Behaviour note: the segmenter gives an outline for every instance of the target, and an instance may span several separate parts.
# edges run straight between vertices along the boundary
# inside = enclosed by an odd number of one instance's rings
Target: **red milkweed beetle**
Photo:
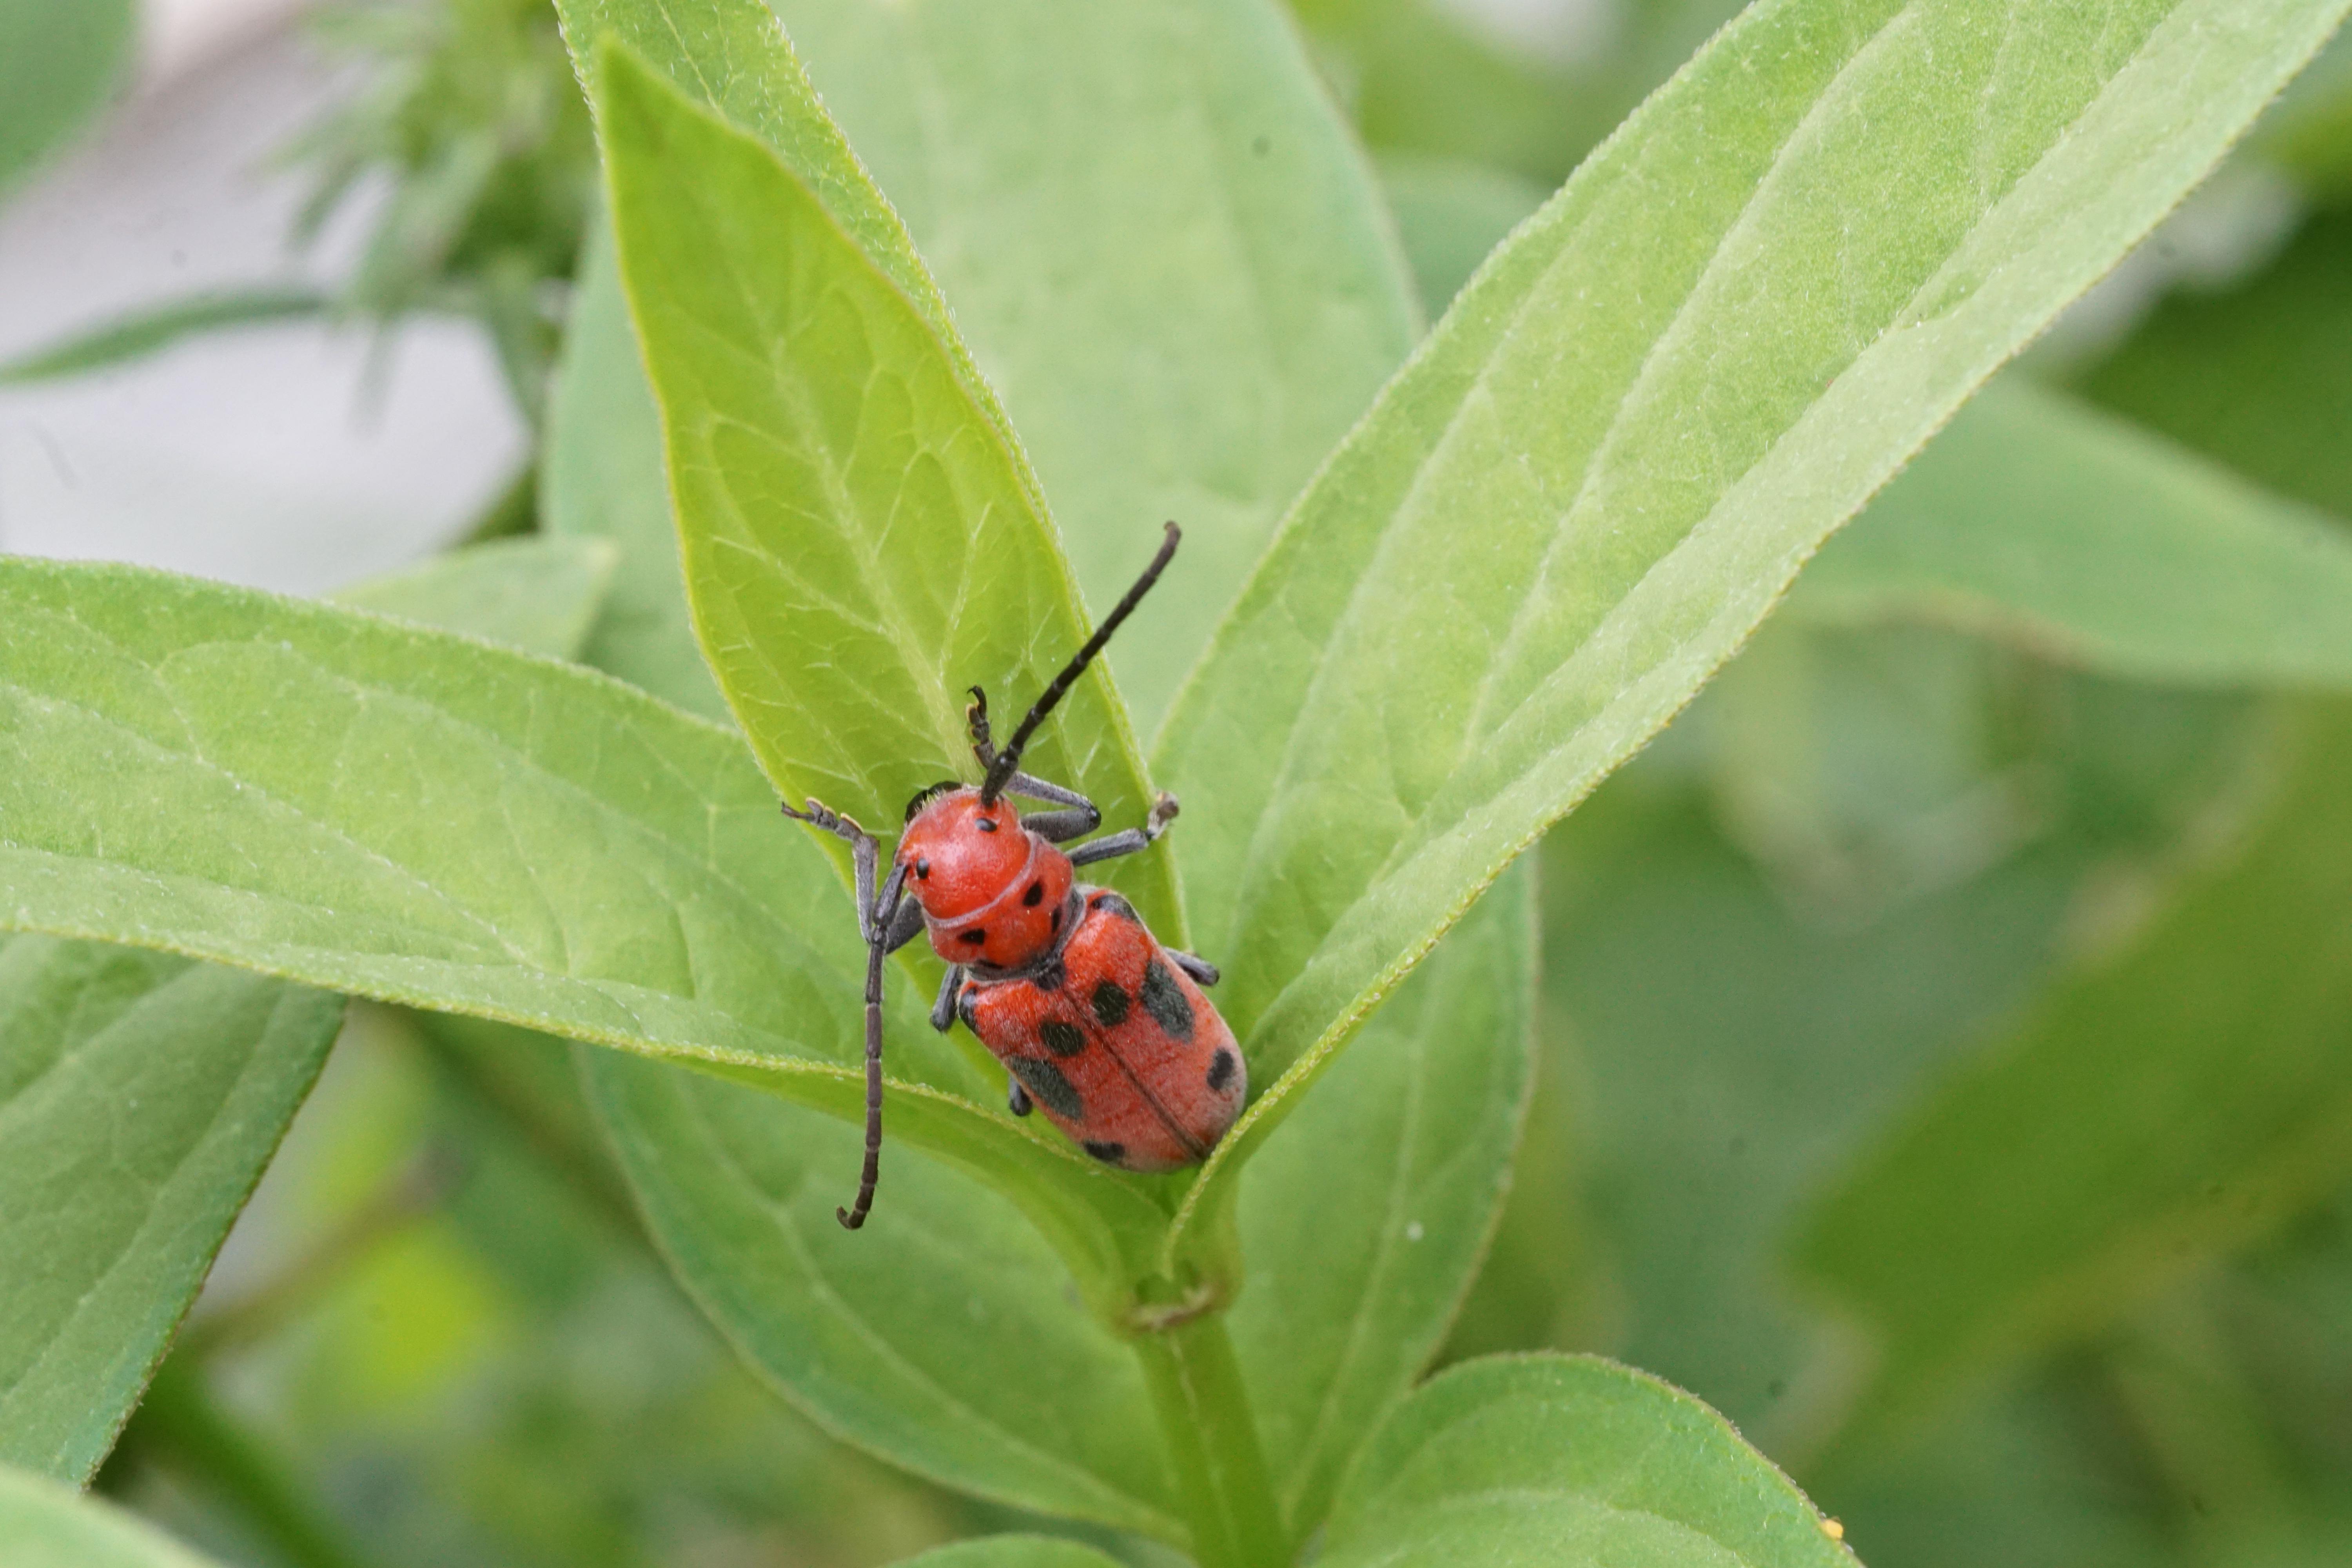
[[[879,844],[856,823],[810,798],[807,812],[783,811],[852,845],[858,920],[868,949],[866,991],[866,1136],[860,1185],[853,1206],[836,1211],[844,1227],[858,1229],[870,1211],[878,1178],[882,1096],[882,985],[885,957],[923,931],[949,966],[929,1020],[943,1034],[960,1018],[1008,1069],[1008,1104],[1016,1116],[1041,1105],[1054,1124],[1097,1159],[1125,1169],[1154,1173],[1201,1162],[1234,1121],[1246,1093],[1246,1069],[1231,1031],[1199,989],[1217,983],[1217,969],[1194,955],[1163,948],[1119,894],[1076,882],[1075,868],[1148,848],[1178,813],[1174,797],[1160,794],[1142,826],[1061,849],[1100,826],[1101,812],[1081,794],[1018,771],[1030,738],[1167,567],[1181,536],[1171,521],[1162,546],[1131,588],[1039,698],[1001,752],[992,747],[984,691],[975,686],[967,716],[974,752],[985,773],[978,787],[944,780],[915,795],[887,877],[877,887]],[[1021,819],[1008,795],[1059,807]]]

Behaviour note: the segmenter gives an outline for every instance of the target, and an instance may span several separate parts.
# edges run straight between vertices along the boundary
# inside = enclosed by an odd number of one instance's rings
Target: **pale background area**
[[[118,371],[0,392],[0,551],[126,560],[300,594],[321,592],[430,552],[462,529],[508,479],[525,445],[490,357],[466,327],[432,321],[379,344],[368,331],[293,323],[207,337]],[[303,185],[269,168],[270,156],[330,99],[333,69],[293,27],[300,0],[151,0],[135,85],[92,134],[0,208],[0,360],[132,307],[201,288],[334,275],[359,226],[348,221],[299,264],[284,240]]]

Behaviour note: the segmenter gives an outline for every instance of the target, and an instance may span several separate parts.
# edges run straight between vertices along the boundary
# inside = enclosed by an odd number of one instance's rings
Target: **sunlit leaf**
[[[993,689],[1006,720],[1085,639],[1086,623],[1034,482],[993,399],[971,366],[896,222],[818,107],[771,23],[763,78],[783,132],[767,142],[716,119],[615,44],[604,51],[598,105],[624,277],[663,422],[688,594],[706,655],[762,764],[787,796],[814,795],[878,828],[930,781],[974,772],[963,723],[968,685]],[[1113,823],[1140,820],[1149,804],[1139,760],[1116,692],[1099,673],[1076,687],[1030,755],[1033,770],[1089,794]],[[1116,880],[1181,942],[1167,857],[1125,861]],[[1157,540],[1145,530],[1133,554],[1139,568]]]
[[[1811,563],[1791,594],[1788,614],[1829,622],[1931,619],[2017,641],[2042,654],[2119,675],[2195,684],[2338,684],[2352,674],[2352,549],[2336,521],[2268,495],[2165,441],[2015,376],[1987,389]],[[1541,201],[1532,185],[1490,170],[1429,160],[1391,160],[1382,174],[1433,310],[1443,308],[1488,251]]]
[[[1266,542],[1278,515],[1404,357],[1417,331],[1409,281],[1363,164],[1278,6],[1257,0],[1192,0],[1181,6],[1125,0],[963,0],[882,7],[859,0],[780,0],[776,5],[826,106],[909,228],[1035,465],[1079,581],[1098,613],[1124,591],[1158,522],[1176,518],[1187,531],[1181,562],[1108,655],[1124,695],[1148,733]]]
[[[1793,1485],[1706,1405],[1649,1376],[1594,1357],[1499,1357],[1465,1363],[1429,1382],[1388,1417],[1343,1489],[1319,1563],[1343,1568],[1372,1564],[1468,1565],[1567,1562],[1689,1568],[1832,1568],[1856,1561]]]

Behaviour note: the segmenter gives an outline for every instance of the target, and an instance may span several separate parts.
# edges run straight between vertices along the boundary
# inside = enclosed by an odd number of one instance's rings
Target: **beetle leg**
[[[1169,823],[1178,815],[1179,805],[1174,795],[1162,792],[1156,799],[1143,827],[1127,829],[1077,847],[1067,853],[1074,867],[1144,850],[1165,831]]]
[[[905,946],[924,931],[925,925],[921,906],[912,900],[903,899],[905,868],[896,867],[891,880],[885,889],[892,911],[881,928],[883,947],[886,952],[893,952]]]
[[[1004,793],[1068,809],[1024,816],[1023,826],[1051,843],[1060,844],[1093,831],[1101,824],[1101,810],[1083,794],[1017,770],[1004,782]],[[997,756],[991,736],[984,689],[976,686],[970,689],[974,699],[966,710],[974,754],[984,770],[992,766]]]
[[[1080,793],[1017,771],[1006,783],[1006,793],[1068,808],[1024,816],[1021,825],[1052,843],[1060,844],[1095,830],[1101,823],[1100,808]]]
[[[1192,953],[1171,949],[1166,949],[1167,955],[1186,973],[1202,987],[1212,987],[1218,984],[1221,974],[1216,966]]]
[[[992,766],[996,754],[991,737],[986,694],[982,687],[975,685],[969,689],[973,700],[967,707],[967,722],[974,753],[983,769]]]
[[[861,931],[870,942],[876,935],[876,876],[878,861],[878,843],[852,819],[832,810],[813,797],[806,801],[807,812],[797,811],[785,802],[782,806],[784,815],[842,838],[852,846],[856,904]]]
[[[882,1135],[883,976],[887,938],[900,922],[904,869],[895,866],[877,900],[876,883],[879,845],[857,825],[811,798],[805,814],[783,804],[784,814],[841,837],[852,845],[859,927],[868,948],[865,991],[866,1136],[858,1192],[851,1207],[837,1209],[837,1220],[845,1229],[860,1228],[870,1211],[878,1182],[878,1162]]]
[[[964,969],[960,965],[950,965],[943,976],[929,1018],[931,1027],[943,1034],[950,1031],[957,1018],[960,994],[964,980]]]
[[[1033,1108],[1030,1097],[1018,1080],[1008,1076],[1008,1108],[1015,1117],[1024,1117],[1029,1115]]]

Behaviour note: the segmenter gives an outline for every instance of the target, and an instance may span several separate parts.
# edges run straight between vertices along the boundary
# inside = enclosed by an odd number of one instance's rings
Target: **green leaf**
[[[596,621],[619,558],[616,548],[598,540],[525,537],[483,543],[435,557],[411,569],[377,577],[331,596],[339,604],[478,637],[556,658],[576,658]]]
[[[1236,1218],[1249,1278],[1229,1322],[1285,1516],[1300,1537],[1323,1518],[1342,1472],[1388,1406],[1406,1393],[1440,1345],[1483,1259],[1508,1186],[1534,1065],[1535,879],[1530,863],[1470,914],[1365,1027],[1363,1036],[1252,1162]]]
[[[862,1117],[862,944],[816,844],[784,823],[740,738],[587,670],[389,620],[134,569],[0,559],[0,924],[173,950],[426,1009],[467,1013],[697,1064],[843,1116]],[[1128,1224],[1156,1229],[1158,1207],[1051,1133],[1032,1133],[1001,1110],[1001,1083],[919,1025],[921,1002],[899,995],[893,1035],[892,1135],[936,1151],[1014,1192],[1106,1311],[1137,1272],[1121,1254]]]
[[[201,1284],[230,1226],[320,1070],[342,1016],[341,998],[166,955],[33,935],[0,937],[0,1459],[85,1483],[106,1455]]]
[[[1790,597],[1790,614],[1834,624],[1922,617],[2012,639],[2053,658],[2142,679],[2197,683],[2341,684],[2352,671],[2352,552],[2331,520],[2277,500],[2160,439],[2014,376],[1988,388],[1808,569]],[[1433,310],[1442,310],[1489,250],[1541,202],[1536,187],[1498,171],[1426,159],[1390,159],[1381,167],[1402,231]]]
[[[203,293],[139,310],[0,365],[0,385],[82,374],[148,357],[191,337],[226,329],[323,316],[331,307],[331,298],[317,290],[292,286]]]
[[[825,1430],[950,1486],[1048,1512],[1085,1517],[1181,1540],[1132,1357],[1068,1300],[1063,1269],[1001,1196],[953,1168],[886,1153],[885,1195],[858,1239],[844,1247],[833,1210],[858,1161],[859,1136],[822,1113],[603,1052],[581,1052],[581,1068],[600,1119],[676,1276],[752,1365]],[[592,258],[578,296],[551,426],[551,520],[622,540],[630,565],[589,658],[656,690],[722,707],[689,628],[661,477],[658,430],[608,247]],[[935,1040],[915,1007],[900,1005],[891,1021],[890,1060],[910,1037]],[[808,917],[854,927],[846,897],[832,891]]]
[[[1359,155],[1278,14],[1254,0],[1212,0],[1176,10],[1044,0],[887,9],[834,0],[794,0],[781,7],[815,86],[921,247],[964,333],[1013,417],[1055,509],[1079,580],[1100,606],[1125,590],[1151,522],[1174,516],[1187,530],[1183,560],[1108,657],[1136,712],[1155,719],[1290,498],[1405,353],[1415,328],[1405,280]],[[573,10],[575,39],[608,25],[754,134],[773,123],[745,88],[743,61],[781,56],[729,43],[769,26],[759,0],[733,0],[705,9],[705,26],[651,30],[649,8],[611,1]],[[637,496],[660,497],[657,444],[619,435],[631,402],[652,422],[651,400],[619,384],[618,339],[607,331],[599,257],[592,256],[572,331],[595,334],[569,385],[583,427],[604,433],[567,458],[560,411],[551,475],[572,464],[608,482],[625,469],[630,520],[652,514]]]
[[[968,684],[992,687],[1007,710],[1046,681],[1087,630],[1037,489],[1001,412],[961,348],[895,221],[831,128],[771,26],[766,72],[791,137],[786,153],[712,117],[616,45],[606,47],[597,100],[623,271],[663,423],[688,595],[705,651],[762,765],[788,797],[815,796],[877,827],[893,823],[905,801],[931,781],[973,771],[963,716]],[[1033,770],[1088,794],[1114,824],[1142,819],[1150,799],[1123,708],[1099,673],[1076,687],[1031,753]],[[1181,943],[1168,857],[1135,857],[1109,878],[1148,908],[1156,930]],[[1139,567],[1156,540],[1143,528],[1135,542]],[[911,281],[893,274],[892,256],[916,269]]]
[[[2063,661],[2150,682],[2352,686],[2352,535],[2326,515],[2268,495],[2205,460],[2068,398],[2012,377],[1988,390],[1808,569],[1788,602],[1791,615],[1848,624],[1910,616],[2010,639]]]
[[[218,1568],[213,1562],[184,1548],[129,1512],[99,1499],[86,1497],[52,1480],[0,1464],[0,1541],[7,1543],[9,1568]]]
[[[1706,1405],[1660,1381],[1598,1358],[1534,1355],[1465,1363],[1424,1384],[1384,1422],[1342,1490],[1320,1563],[1338,1568],[1364,1564],[1475,1564],[1568,1562],[1684,1568],[1828,1568],[1854,1562],[1798,1489]]]
[[[675,1274],[743,1356],[826,1430],[943,1483],[1017,1507],[1087,1519],[1181,1542],[1185,1537],[1136,1362],[1125,1344],[1070,1299],[1065,1270],[1010,1202],[933,1163],[885,1153],[883,1194],[861,1234],[847,1239],[834,1214],[856,1167],[861,1137],[851,1126],[819,1121],[740,1088],[601,1052],[583,1058],[591,1097]],[[907,1018],[894,1042],[927,1026]]]
[[[131,0],[0,0],[0,192],[14,184],[79,132],[111,95],[129,60],[136,16]]]
[[[1640,110],[1485,269],[1308,489],[1171,715],[1159,768],[1187,805],[1186,898],[1205,950],[1230,963],[1219,1004],[1243,1037],[1261,1092],[1247,1117],[1279,1117],[1299,1082],[1510,859],[1665,722],[1759,622],[1803,562],[2007,356],[2105,269],[2193,184],[2343,15],[2344,0],[2148,0],[2125,15],[2037,12],[2028,43],[1966,4],[1790,0],[1746,12]],[[1188,1201],[1204,1205],[1249,1132],[1224,1143]]]
[[[1972,1061],[1832,1186],[1805,1222],[1793,1253],[1798,1268],[1870,1329],[1880,1352],[1873,1385],[1849,1441],[1916,1413],[1971,1378],[2026,1352],[2099,1328],[2195,1260],[2267,1228],[2352,1172],[2352,800],[2342,783],[2352,763],[2352,709],[2314,703],[2286,742],[2289,772],[2273,811],[2242,852],[2188,878],[2171,906],[2123,952],[2107,955],[2051,994],[2014,1033]]]
[[[86,1480],[106,1453],[200,1285],[228,1229],[317,1074],[341,1018],[341,998],[179,958],[39,936],[0,937],[0,1254],[14,1265],[0,1280],[0,1455],[75,1481]],[[610,564],[606,552],[577,543],[525,541],[463,552],[348,592],[345,602],[567,651],[583,629]]]
[[[1074,1541],[1034,1535],[997,1535],[960,1542],[901,1560],[898,1568],[1114,1568],[1117,1561],[1090,1546]]]
[[[1108,655],[1121,691],[1148,732],[1271,535],[1276,518],[1406,354],[1418,331],[1409,279],[1365,167],[1279,7],[1261,0],[1195,0],[1180,6],[1017,0],[878,6],[857,0],[779,0],[777,6],[824,103],[907,224],[1035,465],[1080,584],[1096,607],[1109,605],[1134,577],[1139,545],[1162,518],[1180,520],[1187,536],[1178,564]]]
[[[551,397],[541,474],[543,529],[552,536],[607,540],[619,550],[622,567],[581,658],[698,716],[722,721],[730,719],[690,626],[664,468],[659,421],[639,355],[607,227],[598,226],[572,293],[572,314]]]

